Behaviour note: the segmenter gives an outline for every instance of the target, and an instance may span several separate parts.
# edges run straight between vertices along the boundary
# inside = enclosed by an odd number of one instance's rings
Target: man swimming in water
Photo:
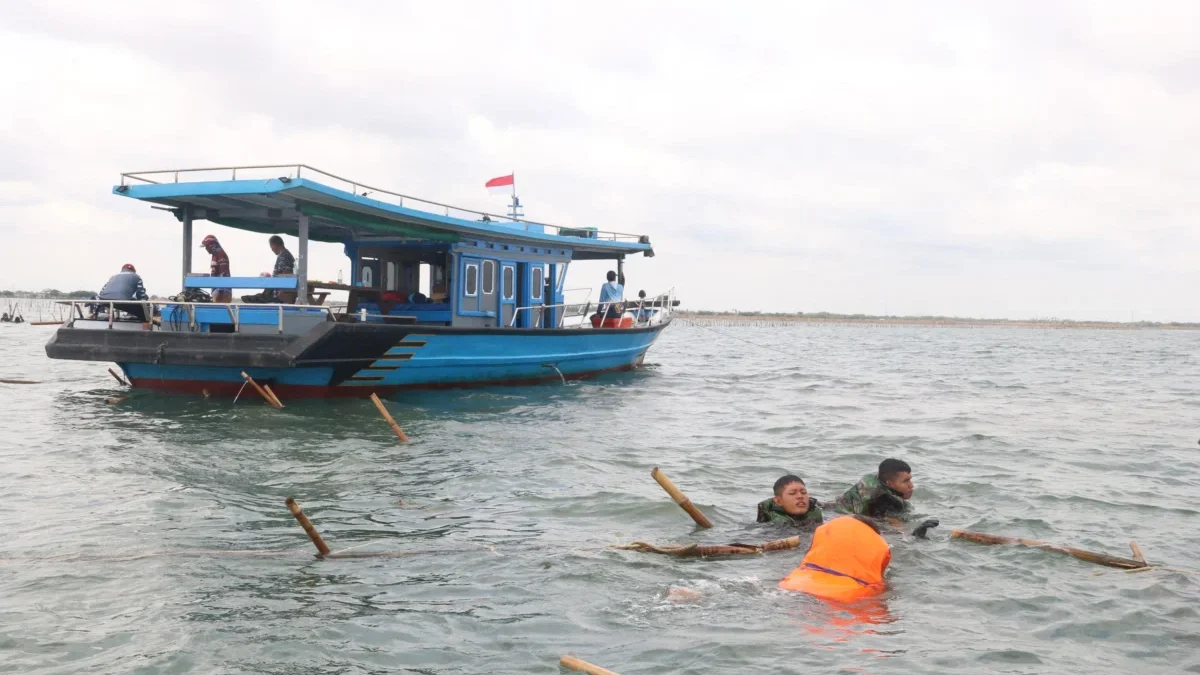
[[[823,522],[823,514],[818,501],[809,496],[804,481],[797,476],[789,474],[778,479],[774,485],[774,497],[758,503],[757,522],[792,525],[816,526]]]
[[[885,516],[903,519],[907,516],[911,509],[909,502],[914,490],[911,467],[903,460],[888,458],[881,463],[877,472],[865,476],[838,498],[835,507],[838,513],[862,515]]]

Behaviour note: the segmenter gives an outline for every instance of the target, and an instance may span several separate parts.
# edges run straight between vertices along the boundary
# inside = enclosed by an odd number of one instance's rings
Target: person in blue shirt
[[[621,304],[623,300],[623,288],[625,281],[623,272],[618,276],[617,272],[609,271],[607,275],[607,282],[601,288],[599,300],[601,306],[600,309],[604,312],[603,319],[618,318],[622,315],[623,311]]]
[[[95,298],[101,300],[126,300],[149,301],[142,279],[137,273],[134,265],[128,263],[123,265],[120,272],[109,279]],[[127,313],[142,322],[148,321],[144,305],[132,303],[115,303],[112,308]],[[91,305],[94,313],[99,309],[108,309],[107,304],[102,305]]]

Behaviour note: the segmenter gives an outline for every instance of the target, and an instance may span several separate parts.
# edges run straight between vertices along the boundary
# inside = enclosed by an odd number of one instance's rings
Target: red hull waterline
[[[524,386],[561,381],[560,375],[555,374],[547,377],[492,381],[373,386],[365,385],[328,386],[320,385],[293,385],[270,383],[271,389],[282,399],[319,398],[367,398],[373,393],[385,397],[398,391],[419,390],[458,389],[494,386]],[[164,392],[229,397],[255,393],[250,387],[234,382],[194,380],[166,380],[155,378],[132,378],[129,383],[135,388],[151,389]],[[608,373],[632,371],[642,365],[642,357],[635,363],[615,368],[564,375],[565,380],[585,379]]]

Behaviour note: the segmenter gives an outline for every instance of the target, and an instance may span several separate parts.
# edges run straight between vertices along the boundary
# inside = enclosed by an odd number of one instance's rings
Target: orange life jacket
[[[890,562],[890,548],[882,537],[869,526],[850,516],[842,516],[822,525],[815,531],[811,545],[801,564],[779,583],[779,587],[784,590],[804,592],[828,600],[845,602],[879,594],[885,589],[883,574]]]

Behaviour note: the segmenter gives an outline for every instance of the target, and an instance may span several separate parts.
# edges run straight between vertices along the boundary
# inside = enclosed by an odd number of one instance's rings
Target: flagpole
[[[511,170],[511,174],[513,178],[512,185],[512,203],[510,209],[510,216],[514,222],[518,221],[517,196],[515,186],[515,170]]]

